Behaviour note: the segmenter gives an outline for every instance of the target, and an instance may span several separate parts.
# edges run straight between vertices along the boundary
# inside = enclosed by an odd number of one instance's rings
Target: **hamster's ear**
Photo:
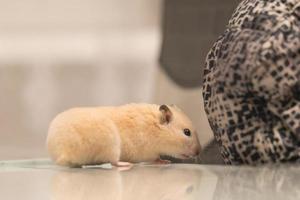
[[[163,124],[167,123],[166,124],[170,123],[173,117],[173,114],[167,105],[162,105],[159,107],[159,111],[160,110],[162,114],[161,119],[161,123]]]

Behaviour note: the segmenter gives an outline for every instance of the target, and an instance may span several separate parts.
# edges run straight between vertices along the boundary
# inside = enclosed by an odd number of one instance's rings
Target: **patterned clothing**
[[[207,57],[204,75],[203,97],[206,111],[210,125],[221,148],[221,153],[226,164],[254,164],[276,162],[300,161],[300,0],[243,0],[235,11],[223,35],[216,41]]]

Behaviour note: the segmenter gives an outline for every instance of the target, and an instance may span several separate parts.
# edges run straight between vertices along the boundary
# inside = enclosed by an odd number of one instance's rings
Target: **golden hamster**
[[[184,159],[198,155],[200,150],[200,146],[196,132],[190,119],[178,108],[174,106],[147,104],[129,104],[117,107],[92,107],[74,108],[61,113],[52,121],[49,128],[47,140],[47,148],[50,156],[58,165],[73,166],[79,166],[106,163],[110,163],[115,166],[120,166],[140,162],[155,162],[165,163],[160,158],[161,155],[166,155]]]

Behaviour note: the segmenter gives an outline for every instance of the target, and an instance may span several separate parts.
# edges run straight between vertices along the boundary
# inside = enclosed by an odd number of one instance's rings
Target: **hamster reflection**
[[[151,199],[155,200],[160,199],[166,200],[173,199],[197,199],[199,191],[199,187],[201,179],[201,171],[197,170],[187,170],[169,167],[152,167],[135,167],[130,170],[120,172],[116,170],[108,170],[96,169],[80,170],[61,172],[57,174],[53,177],[52,188],[52,200],[73,200],[82,199],[86,200],[101,199],[105,200],[120,199],[126,199],[130,200],[139,199]]]

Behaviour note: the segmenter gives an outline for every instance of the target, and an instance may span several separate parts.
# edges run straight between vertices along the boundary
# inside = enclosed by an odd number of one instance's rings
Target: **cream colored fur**
[[[52,122],[49,128],[47,143],[48,152],[53,160],[59,165],[77,166],[103,163],[107,162],[115,164],[119,161],[136,162],[153,161],[159,158],[160,155],[168,155],[183,159],[185,155],[192,156],[196,155],[200,148],[196,132],[189,118],[181,111],[177,108],[172,106],[168,106],[173,114],[172,120],[168,123],[161,123],[163,113],[159,109],[159,105],[141,104],[129,104],[118,107],[108,107],[74,108],[66,111],[58,115]],[[192,131],[192,136],[188,137],[182,132],[186,127]]]

